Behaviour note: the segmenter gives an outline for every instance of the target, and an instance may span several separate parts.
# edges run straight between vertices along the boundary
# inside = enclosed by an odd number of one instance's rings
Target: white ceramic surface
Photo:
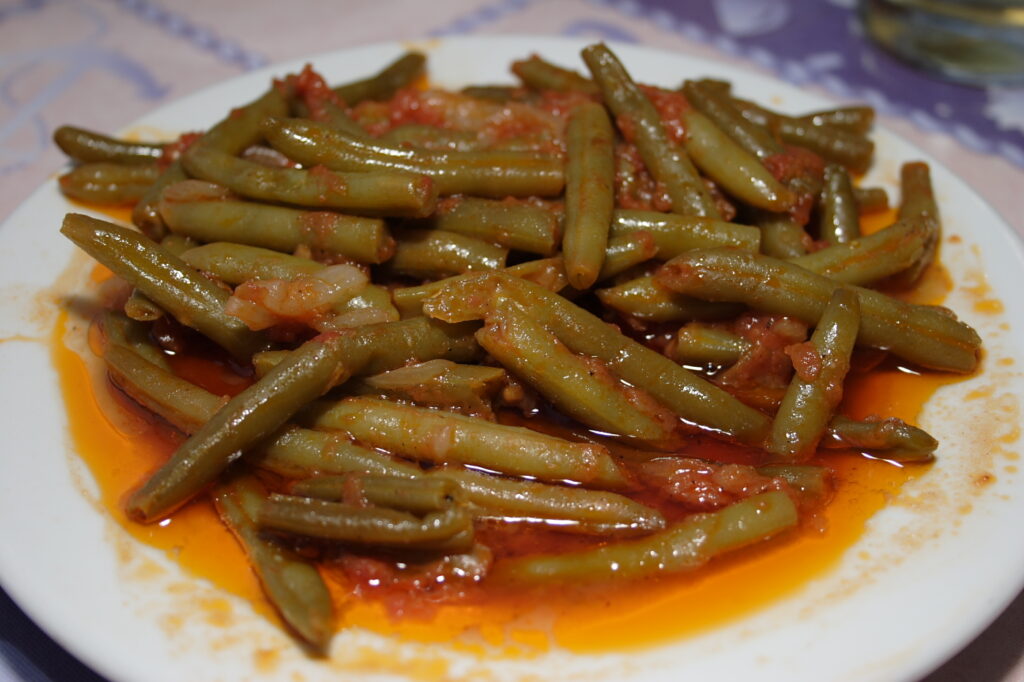
[[[449,659],[449,677],[516,679],[532,674],[538,679],[641,680],[712,679],[860,680],[917,678],[953,654],[991,621],[1024,583],[1024,548],[1019,527],[1024,516],[1024,486],[1016,463],[1022,387],[1019,321],[1024,320],[1024,301],[1017,295],[1024,258],[1020,244],[994,212],[948,170],[933,163],[933,177],[946,226],[943,254],[956,286],[946,302],[983,334],[987,357],[980,375],[942,391],[927,407],[920,423],[940,439],[939,461],[927,475],[908,484],[896,502],[873,519],[865,536],[846,554],[839,567],[788,598],[722,628],[668,645],[626,655],[579,656],[560,652],[520,661],[496,661],[351,631],[337,636],[331,663],[307,660],[270,624],[233,599],[231,628],[205,624],[195,604],[218,593],[211,586],[183,575],[162,556],[135,543],[97,507],[91,476],[70,450],[63,406],[47,347],[59,297],[72,294],[73,282],[54,283],[72,259],[73,249],[57,232],[68,206],[52,181],[45,184],[0,228],[0,372],[5,388],[0,430],[5,440],[0,463],[0,578],[8,593],[50,634],[97,671],[116,681],[280,679],[391,679],[424,657]],[[443,87],[507,81],[509,61],[536,52],[563,64],[578,64],[579,41],[502,36],[424,42],[433,80]],[[829,103],[770,78],[687,57],[630,46],[615,48],[638,80],[669,86],[687,77],[710,75],[730,79],[744,96],[798,112]],[[269,78],[298,69],[296,63],[279,65],[206,90],[149,114],[138,125],[171,131],[201,129],[265,89]],[[410,45],[387,44],[348,50],[310,59],[333,83],[359,77],[394,57]],[[875,134],[879,159],[867,181],[894,190],[900,162],[927,156],[882,129]],[[975,310],[985,278],[1006,311],[996,315]],[[373,650],[390,663],[381,672],[364,666]],[[993,474],[993,483],[978,486],[978,475]],[[258,651],[279,651],[270,664]]]

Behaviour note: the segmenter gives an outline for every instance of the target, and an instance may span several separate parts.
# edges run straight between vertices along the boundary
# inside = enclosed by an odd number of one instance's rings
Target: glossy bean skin
[[[926,231],[926,242],[923,255],[913,266],[893,279],[891,285],[907,288],[917,282],[936,257],[942,232],[942,225],[937,203],[936,203],[928,165],[922,162],[914,162],[902,165],[900,175],[901,199],[897,214],[899,219],[917,221]]]
[[[899,419],[893,418],[860,421],[837,415],[830,422],[827,435],[821,442],[823,448],[848,448],[860,450],[878,457],[897,461],[918,462],[926,462],[934,459],[934,453],[938,446],[938,441],[924,430],[906,423]]]
[[[212,241],[203,245],[194,247],[181,254],[183,260],[196,269],[211,273],[224,282],[233,286],[252,279],[290,279],[303,274],[310,275],[325,267],[319,262],[270,249],[243,244],[217,241]]]
[[[686,80],[682,89],[689,103],[709,118],[745,150],[761,159],[784,152],[783,147],[766,128],[749,121],[733,106],[727,92],[722,92],[703,81]]]
[[[189,179],[179,158],[170,164],[148,188],[133,207],[131,219],[133,224],[149,237],[155,240],[159,240],[165,236],[167,231],[160,215],[158,206],[163,189],[171,185]]]
[[[62,193],[74,199],[101,205],[133,205],[143,197],[161,173],[154,164],[129,164],[106,162],[91,162],[76,166],[59,178],[58,184]]]
[[[54,133],[53,138],[58,147],[70,158],[82,163],[105,162],[120,164],[132,164],[149,165],[160,159],[164,151],[164,144],[136,142],[114,138],[72,126],[60,126]]]
[[[537,55],[533,55],[527,59],[513,62],[511,70],[527,88],[538,90],[551,90],[565,92],[580,92],[591,95],[596,95],[601,92],[594,82],[575,71],[563,68],[547,61]]]
[[[208,200],[201,197],[190,198],[187,192],[176,192],[172,188],[165,192],[159,204],[159,209],[164,222],[173,233],[191,237],[203,242],[230,242],[290,253],[303,246],[338,255],[363,263],[376,264],[388,259],[394,251],[394,241],[384,221],[378,218],[351,216],[332,211],[312,211],[230,199]]]
[[[418,514],[424,514],[441,510],[452,505],[459,488],[454,481],[436,477],[419,476],[414,478],[367,474],[351,474],[342,476],[322,476],[305,479],[292,484],[290,491],[292,495],[337,502],[344,501],[346,497],[356,497],[358,502]]]
[[[641,320],[658,323],[697,320],[729,319],[742,311],[742,307],[728,303],[710,302],[679,294],[657,284],[652,275],[645,275],[595,292],[601,302],[612,309]]]
[[[530,317],[529,309],[520,308],[513,301],[506,299],[496,302],[486,318],[486,325],[476,334],[479,344],[504,367],[536,390],[560,411],[590,428],[659,449],[675,447],[675,417],[650,397],[621,383],[603,362],[573,354],[556,336]]]
[[[805,461],[813,455],[843,395],[843,385],[850,366],[850,358],[857,338],[860,321],[860,307],[857,293],[847,289],[836,289],[815,326],[815,331],[801,353],[804,357],[811,356],[806,365],[795,362],[796,374],[791,381],[773,422],[772,435],[768,443],[768,449],[783,459],[790,461]]]
[[[567,137],[568,156],[566,170],[565,211],[563,245],[563,261],[570,284],[577,289],[586,289],[596,281],[603,265],[614,204],[614,135],[611,122],[603,106],[596,103],[585,103],[575,108],[569,118]]]
[[[268,493],[254,476],[239,476],[218,487],[212,497],[221,518],[240,543],[268,599],[291,629],[318,654],[325,654],[335,630],[333,602],[328,588],[315,565],[291,549],[263,537],[255,521]]]
[[[720,554],[766,539],[794,526],[797,520],[797,511],[791,500],[782,492],[771,492],[753,496],[715,512],[691,515],[684,520],[646,538],[609,543],[599,548],[565,553],[553,556],[529,556],[506,561],[498,568],[500,579],[522,584],[561,582],[627,580],[696,569]]]
[[[599,487],[622,487],[626,481],[603,446],[571,442],[519,427],[506,426],[456,414],[398,404],[371,398],[358,397],[323,406],[314,413],[307,414],[308,423],[316,428],[343,430],[363,444],[389,451],[414,459],[440,463],[469,464],[512,475],[530,476],[549,481],[573,480]]]
[[[528,203],[463,196],[448,199],[439,204],[437,213],[428,221],[432,228],[470,236],[505,247],[545,256],[554,255],[562,237],[562,228],[558,213],[553,209]]]
[[[384,101],[391,98],[400,89],[411,85],[425,73],[426,58],[422,53],[411,51],[402,55],[375,74],[365,79],[354,81],[335,87],[334,92],[349,107],[366,100]]]
[[[799,257],[807,254],[811,238],[800,224],[787,215],[760,212],[755,219],[760,232],[760,251],[766,255],[776,258],[790,259]]]
[[[441,195],[464,194],[500,198],[507,196],[556,196],[562,191],[564,184],[563,161],[549,154],[509,151],[434,151],[390,145],[379,140],[357,138],[335,128],[305,119],[266,119],[263,129],[270,143],[291,158],[308,165],[320,165],[337,171],[388,172],[424,175],[431,178]]]
[[[61,232],[98,261],[141,291],[154,303],[184,324],[195,329],[223,347],[239,360],[247,362],[253,353],[268,345],[263,336],[251,330],[240,320],[225,313],[224,306],[229,294],[181,260],[141,234],[129,229],[79,214],[67,214]]]
[[[235,460],[283,425],[298,410],[323,394],[349,373],[344,364],[347,348],[337,335],[322,335],[304,344],[265,376],[231,399],[181,445],[170,458],[131,495],[125,508],[129,517],[140,522],[151,522],[166,516],[198,494]]]
[[[673,212],[717,219],[718,212],[696,169],[683,148],[669,139],[656,108],[637,86],[616,56],[604,44],[596,44],[583,49],[583,58],[601,91],[606,106],[610,109],[620,130],[626,125],[646,166],[656,181],[663,183],[672,202]]]
[[[738,361],[743,354],[751,348],[751,342],[740,336],[724,330],[696,323],[683,326],[678,330],[668,354],[680,364],[729,366]]]
[[[819,204],[820,217],[819,224],[819,237],[832,244],[842,244],[851,242],[860,236],[859,211],[853,192],[852,182],[846,170],[837,164],[830,164],[825,167],[824,183]]]
[[[888,210],[889,206],[889,202],[888,195],[885,189],[880,187],[853,187],[854,198],[857,204],[858,210],[861,215],[876,213]]]
[[[924,258],[929,232],[928,227],[921,221],[909,221],[901,220],[879,231],[843,244],[837,244],[806,255],[792,258],[791,262],[818,274],[824,275],[837,282],[861,286],[867,286],[913,267]]]
[[[813,112],[803,115],[800,119],[819,126],[830,126],[849,130],[856,133],[866,133],[871,129],[875,116],[874,108],[866,106],[850,106]]]
[[[187,151],[182,159],[183,165],[192,176],[224,186],[243,197],[310,208],[343,210],[368,215],[422,217],[430,214],[436,205],[437,187],[429,177],[421,174],[387,171],[359,173],[334,172],[322,167],[305,170],[289,168],[271,168],[241,159],[217,150],[196,146]]]
[[[619,209],[614,211],[610,234],[612,238],[639,232],[649,232],[658,250],[658,257],[665,261],[691,249],[725,246],[756,252],[760,246],[761,236],[757,228],[713,219],[662,213],[651,211]]]
[[[508,249],[462,234],[440,230],[405,228],[395,228],[395,250],[386,265],[387,272],[413,277],[428,279],[443,278],[475,270],[494,270],[503,268],[508,254]]]
[[[100,318],[100,326],[106,343],[112,345],[120,345],[136,353],[145,359],[163,370],[170,371],[170,367],[167,357],[163,352],[151,339],[149,335],[149,326],[130,319],[124,315],[113,311],[108,311]]]
[[[842,284],[793,264],[764,256],[725,250],[695,250],[670,261],[656,274],[656,281],[675,291],[707,300],[741,302],[761,311],[792,316],[812,325],[817,323],[831,295]],[[978,366],[981,339],[975,331],[942,308],[904,303],[873,290],[851,287],[859,296],[862,318],[857,343],[886,350],[899,357],[924,367],[955,372],[971,372]]]
[[[593,356],[605,362],[618,377],[649,394],[672,410],[688,424],[740,442],[760,447],[770,425],[766,416],[742,403],[725,391],[683,368],[668,358],[632,340],[582,308],[534,283],[500,274],[489,274],[455,281],[424,302],[424,310],[428,315],[451,322],[485,318],[497,296],[512,296],[574,353]]]

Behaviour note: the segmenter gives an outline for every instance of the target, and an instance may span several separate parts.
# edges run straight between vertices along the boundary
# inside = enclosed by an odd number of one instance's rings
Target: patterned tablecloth
[[[919,145],[952,168],[1024,237],[1024,89],[974,89],[940,82],[903,65],[864,40],[853,0],[431,0],[309,0],[229,2],[182,0],[4,0],[0,7],[0,219],[5,218],[32,190],[62,166],[63,158],[49,141],[54,127],[67,122],[102,131],[113,131],[154,108],[200,88],[274,62],[378,41],[468,34],[519,33],[577,36],[642,44],[734,63],[787,80],[838,100],[867,101],[879,110],[882,124]],[[99,680],[37,628],[4,593],[0,592],[0,681]],[[931,682],[961,680],[1024,681],[1024,596],[971,645],[927,679]]]

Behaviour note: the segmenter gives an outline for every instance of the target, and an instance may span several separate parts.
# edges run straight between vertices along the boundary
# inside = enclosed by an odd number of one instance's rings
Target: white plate
[[[908,484],[897,501],[874,518],[865,536],[844,556],[840,566],[785,600],[714,631],[638,653],[586,656],[555,652],[523,661],[494,661],[440,648],[395,642],[367,632],[344,632],[336,638],[331,663],[308,661],[272,626],[235,599],[230,629],[203,623],[194,604],[216,590],[185,576],[156,553],[131,541],[95,504],[91,476],[69,451],[64,411],[45,342],[55,317],[53,282],[69,263],[74,249],[56,231],[68,206],[51,180],[12,215],[0,232],[0,339],[0,371],[5,387],[0,429],[6,441],[0,467],[0,581],[21,606],[59,642],[111,680],[252,679],[370,679],[374,668],[358,668],[378,652],[392,674],[415,670],[414,660],[448,660],[445,676],[505,678],[670,679],[904,679],[924,675],[979,633],[1018,592],[1024,579],[1024,547],[1019,530],[1024,514],[1024,485],[1015,465],[1021,391],[1019,322],[1024,321],[1024,301],[1017,294],[1024,261],[1020,244],[996,214],[953,174],[909,144],[882,130],[877,132],[878,160],[868,182],[887,186],[894,197],[899,162],[921,158],[930,162],[946,226],[945,260],[957,285],[947,302],[985,337],[987,359],[981,375],[943,391],[929,404],[920,422],[940,439],[939,463],[924,477]],[[507,81],[510,61],[536,52],[562,64],[577,64],[581,42],[560,39],[489,37],[425,42],[432,78],[443,87]],[[636,78],[671,87],[687,76],[714,75],[732,80],[744,95],[794,111],[826,106],[829,102],[788,85],[724,65],[629,45],[615,47]],[[164,131],[204,128],[267,87],[268,79],[302,67],[299,61],[247,75],[172,103],[138,122]],[[357,78],[411,46],[387,43],[312,58],[332,83]],[[979,284],[986,278],[1006,309],[1003,315],[976,312]],[[169,568],[161,576],[140,577],[138,567],[150,561]],[[983,472],[995,476],[990,485],[976,484]]]

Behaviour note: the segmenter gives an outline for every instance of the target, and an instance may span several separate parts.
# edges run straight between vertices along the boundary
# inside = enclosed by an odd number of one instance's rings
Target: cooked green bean
[[[288,104],[282,90],[272,86],[267,92],[248,104],[232,110],[226,117],[209,129],[192,147],[199,146],[233,155],[239,154],[248,147],[260,141],[262,136],[260,125],[264,118],[270,116],[283,116],[287,114]]]
[[[233,286],[252,279],[291,279],[302,274],[312,274],[322,269],[324,265],[316,261],[265,248],[225,242],[213,242],[192,248],[181,254],[183,260],[196,269],[213,274],[222,281]]]
[[[306,246],[332,254],[338,254],[362,263],[380,263],[389,258],[394,251],[394,241],[382,219],[350,216],[330,211],[308,211],[253,202],[224,199],[210,200],[196,195],[185,185],[175,185],[165,191],[159,206],[165,225],[174,232],[205,242],[223,241],[260,247],[290,253],[300,246]]]
[[[563,162],[558,157],[537,152],[497,151],[436,151],[391,145],[379,140],[354,137],[330,126],[306,119],[267,119],[264,124],[264,132],[270,144],[291,158],[308,165],[320,165],[336,171],[371,171],[425,175],[433,179],[439,193],[443,195],[462,193],[497,198],[508,196],[557,196],[564,186]]]
[[[421,475],[422,471],[414,464],[353,443],[346,436],[286,425],[256,449],[247,454],[246,459],[252,465],[284,477],[299,478],[321,475],[340,475],[350,473],[362,473],[412,478]]]
[[[889,206],[888,195],[885,189],[880,187],[853,187],[854,198],[857,204],[858,210],[861,215],[876,213],[888,210]]]
[[[551,63],[536,55],[532,55],[527,59],[513,62],[511,70],[518,77],[525,87],[536,90],[550,90],[564,92],[580,92],[591,95],[600,94],[600,90],[594,82],[575,71],[564,68]]]
[[[392,322],[400,320],[400,314],[392,301],[390,292],[385,286],[369,284],[353,297],[335,304],[332,310],[339,316],[355,316],[365,319],[372,319],[373,323],[382,322]],[[362,314],[373,310],[375,315],[368,315],[364,318]]]
[[[561,238],[561,227],[558,213],[555,209],[531,203],[468,197],[453,197],[439,203],[437,213],[429,219],[432,228],[467,235],[505,247],[550,257],[556,251]]]
[[[124,305],[124,313],[131,319],[142,322],[152,322],[164,316],[164,311],[147,297],[138,289],[134,289]]]
[[[901,198],[898,213],[899,219],[917,221],[927,230],[924,254],[912,267],[894,278],[891,283],[895,286],[909,287],[917,281],[934,260],[937,253],[942,231],[941,220],[935,199],[928,164],[920,162],[902,164],[900,176]]]
[[[709,86],[706,82],[687,80],[684,84],[682,90],[690,104],[709,118],[745,150],[761,159],[784,152],[783,147],[765,127],[750,122],[733,106],[727,91],[723,93]]]
[[[793,263],[841,283],[862,286],[868,285],[905,270],[917,263],[923,258],[929,230],[921,220],[903,220],[872,234],[844,244],[837,244],[812,253],[791,259]]]
[[[264,487],[253,476],[235,477],[214,492],[214,501],[221,518],[232,531],[242,546],[267,597],[286,623],[318,653],[325,653],[335,630],[333,604],[330,593],[318,570],[312,562],[278,543],[265,539],[261,534],[255,520],[268,495]]]
[[[665,261],[691,249],[727,246],[745,250],[758,251],[761,237],[758,228],[713,219],[662,213],[650,211],[620,209],[614,211],[610,234],[612,238],[641,231],[649,232],[658,248],[658,257]]]
[[[843,285],[828,278],[787,262],[763,256],[723,249],[695,250],[680,256],[666,264],[656,275],[656,281],[678,292],[709,300],[741,302],[761,311],[791,316],[813,325],[817,323],[833,291]],[[862,316],[858,343],[886,350],[901,358],[925,367],[958,372],[971,372],[979,362],[980,338],[971,327],[959,321],[945,309],[902,302],[875,291],[852,286],[859,296]]]
[[[336,335],[323,335],[305,343],[268,374],[234,397],[184,443],[175,452],[129,499],[126,510],[130,518],[142,522],[150,522],[162,518],[195,496],[233,461],[283,425],[296,411],[321,395],[348,373],[344,364],[347,345]]]
[[[501,425],[470,417],[364,397],[353,397],[320,408],[305,415],[314,427],[343,430],[363,444],[415,459],[438,463],[457,463],[473,465],[512,475],[529,476],[548,481],[574,480],[599,487],[622,488],[625,479],[605,448],[597,445],[572,442],[519,427]]]
[[[796,492],[799,497],[811,502],[821,502],[827,497],[831,489],[831,479],[829,470],[825,467],[812,465],[792,464],[771,464],[757,467],[756,470],[759,474],[783,480]]]
[[[719,555],[766,539],[794,526],[797,521],[797,511],[789,497],[780,492],[770,492],[752,496],[715,512],[694,514],[662,531],[645,538],[611,543],[598,548],[568,552],[553,556],[530,556],[508,560],[497,567],[496,578],[517,583],[532,583],[627,580],[697,569]]]
[[[663,183],[672,203],[673,212],[717,219],[718,211],[702,180],[681,145],[670,139],[663,126],[658,110],[636,84],[614,54],[604,44],[595,44],[584,49],[582,55],[604,98],[605,104],[613,114],[620,130],[628,140],[636,144],[642,159],[656,182]]]
[[[58,183],[62,193],[74,199],[101,205],[130,205],[140,200],[160,175],[160,171],[155,164],[125,164],[106,162],[90,162],[75,167],[60,177]]]
[[[658,249],[655,241],[650,233],[640,231],[615,237],[608,241],[603,262],[596,278],[599,282],[613,277],[654,258],[658,255]]]
[[[365,100],[385,101],[391,98],[398,90],[411,85],[424,73],[426,58],[423,54],[416,52],[407,52],[376,74],[365,79],[351,82],[335,87],[334,92],[350,107]]]
[[[101,318],[101,327],[107,343],[123,346],[137,353],[150,362],[165,370],[169,370],[169,363],[165,354],[151,339],[149,335],[149,326],[130,319],[121,314],[107,311]]]
[[[850,106],[814,112],[800,116],[800,120],[806,121],[819,126],[831,126],[844,129],[863,134],[869,131],[873,124],[875,115],[873,108],[866,106]]]
[[[430,214],[436,205],[437,187],[427,175],[385,171],[358,173],[334,172],[320,166],[307,170],[288,168],[270,168],[201,146],[197,146],[188,150],[182,158],[182,163],[189,173],[198,178],[222,185],[245,197],[312,208],[347,210],[362,214],[418,217]]]
[[[165,250],[148,238],[129,229],[73,212],[65,217],[61,232],[102,264],[140,290],[158,306],[186,325],[194,328],[220,345],[241,361],[247,362],[253,353],[267,344],[263,336],[250,330],[242,321],[224,312],[224,304],[230,295],[183,261]]]
[[[114,138],[79,128],[67,125],[58,127],[53,136],[54,141],[67,156],[81,163],[104,162],[119,164],[136,164],[149,165],[160,159],[164,151],[164,145],[131,141]]]
[[[766,212],[758,212],[756,222],[760,232],[760,251],[766,255],[776,258],[790,259],[799,257],[807,253],[811,239],[800,224],[787,215],[774,214]]]
[[[471,131],[453,130],[422,124],[404,124],[393,128],[380,135],[380,139],[390,145],[420,147],[427,149],[440,150],[467,151],[477,150],[482,147],[477,133]]]
[[[559,530],[589,534],[642,534],[663,528],[665,523],[661,514],[655,510],[616,493],[499,477],[467,469],[441,467],[426,474],[431,478],[438,478],[456,483],[460,499],[470,505],[471,510],[486,515],[529,520],[556,521]]]
[[[341,476],[320,476],[299,481],[291,486],[291,493],[296,496],[308,497],[327,501],[340,502],[351,496],[356,498],[355,504],[368,503],[374,506],[410,512],[416,514],[424,514],[445,509],[452,504],[459,488],[455,481],[439,477],[422,476],[414,478],[367,474],[349,474]]]
[[[165,187],[189,179],[179,158],[172,162],[149,187],[134,206],[131,217],[132,223],[151,239],[158,240],[164,237],[167,231],[159,212],[159,201]]]
[[[796,373],[791,381],[773,422],[772,435],[767,445],[767,449],[786,460],[806,460],[815,453],[817,445],[842,398],[844,382],[850,366],[850,359],[858,333],[860,315],[858,294],[850,290],[841,288],[834,291],[817,324],[809,342],[795,351],[794,362]]]
[[[851,448],[865,451],[870,454],[888,459],[903,461],[927,461],[932,459],[939,444],[931,435],[919,428],[908,424],[897,418],[856,420],[841,416],[835,416],[830,423],[828,434],[821,442],[821,447],[832,448]]]
[[[633,386],[648,393],[671,409],[689,424],[712,431],[746,444],[760,447],[770,423],[766,416],[742,403],[722,389],[683,368],[670,359],[627,337],[584,309],[534,283],[501,274],[487,274],[454,281],[426,302],[423,310],[430,316],[452,321],[484,318],[498,295],[515,296],[530,312],[532,318],[550,330],[574,353],[593,356],[605,362],[615,374]]]
[[[602,361],[575,355],[553,334],[531,318],[529,310],[522,310],[506,298],[495,302],[486,317],[486,325],[476,334],[479,344],[503,366],[536,390],[562,413],[593,429],[660,449],[678,447],[675,433],[678,420],[666,408],[644,393],[621,383]]]
[[[833,245],[851,242],[860,236],[859,213],[850,178],[845,168],[837,164],[827,164],[824,173],[824,183],[819,204],[819,237]]]
[[[420,405],[459,410],[469,414],[491,416],[490,399],[505,383],[505,372],[501,368],[485,366],[457,364],[447,360],[437,359],[350,381],[345,388],[348,394],[377,396],[400,401],[407,401]]]
[[[597,280],[605,257],[614,202],[614,133],[605,108],[600,104],[588,102],[575,107],[568,120],[564,233],[562,246],[564,265],[570,284],[577,289],[587,289]]]
[[[426,279],[436,279],[460,274],[474,270],[492,270],[504,268],[508,250],[477,238],[453,232],[428,229],[399,228],[394,230],[395,244],[394,254],[386,264],[387,272]]]
[[[785,212],[792,207],[796,199],[793,193],[778,181],[760,161],[731,138],[710,119],[699,111],[693,108],[682,111],[681,118],[686,130],[685,149],[697,168],[714,181],[728,194],[753,207],[774,212]]]
[[[750,341],[738,335],[725,330],[697,323],[683,326],[678,331],[667,354],[681,364],[729,366],[736,363],[744,353],[748,352],[752,345]]]
[[[595,292],[600,301],[605,305],[621,313],[649,322],[677,322],[695,320],[726,319],[734,316],[742,311],[742,307],[733,304],[713,303],[678,294],[655,283],[653,277],[648,275],[639,277],[605,289],[600,289]]]
[[[462,507],[452,506],[442,511],[430,513],[420,518],[406,512],[376,507],[364,508],[342,503],[292,496],[273,494],[259,509],[256,520],[260,528],[324,540],[399,549],[442,549],[450,553],[467,550],[472,544],[472,516]]]

